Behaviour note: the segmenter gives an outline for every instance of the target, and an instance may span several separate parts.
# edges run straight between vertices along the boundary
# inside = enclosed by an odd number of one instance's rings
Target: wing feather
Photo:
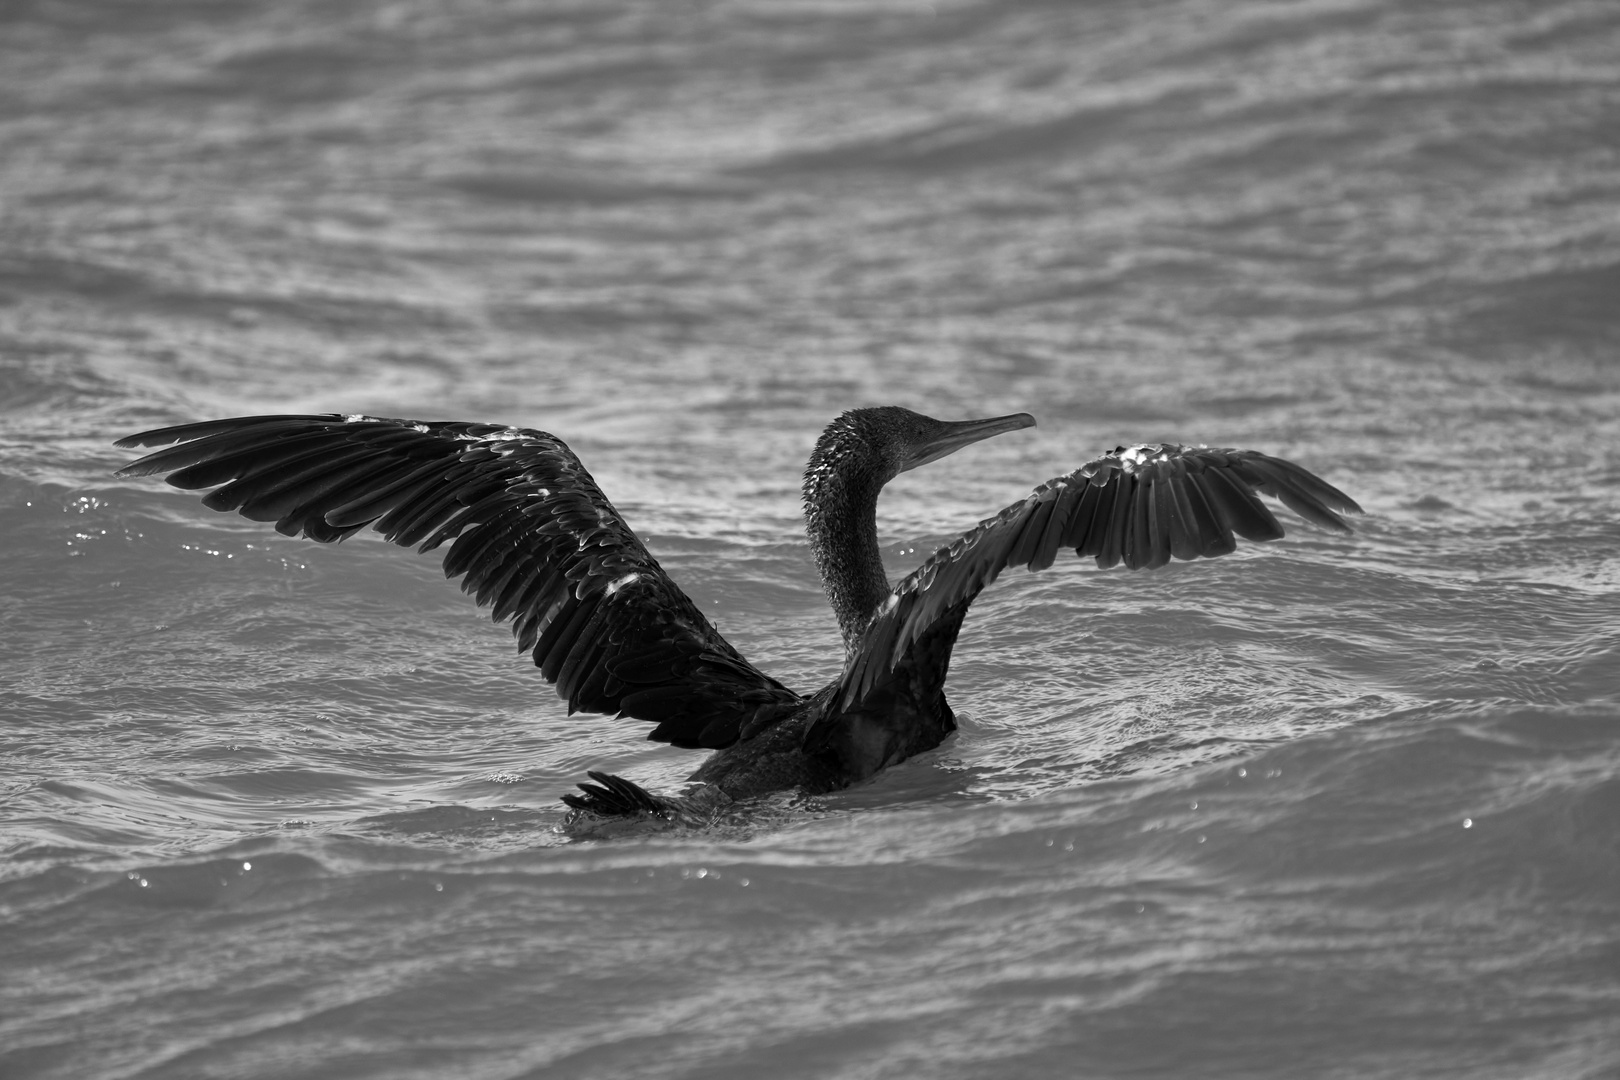
[[[1082,490],[1080,499],[1064,527],[1060,546],[1075,548],[1079,556],[1096,556],[1100,550],[1101,528],[1093,525],[1096,520],[1107,521],[1111,515],[1113,501],[1117,486],[1104,483],[1088,483],[1083,478],[1075,482]]]
[[[1204,557],[1218,557],[1235,551],[1235,542],[1230,532],[1222,526],[1219,515],[1210,504],[1203,482],[1199,478],[1202,471],[1189,469],[1190,475],[1178,478],[1177,488],[1180,499],[1185,505],[1196,530],[1198,553]]]
[[[1106,569],[1119,564],[1125,556],[1124,541],[1131,516],[1132,504],[1136,477],[1116,468],[1112,470],[1111,480],[1114,491],[1109,516],[1094,523],[1102,527],[1102,534],[1098,539],[1096,560],[1099,567]]]
[[[399,474],[391,480],[376,483],[350,501],[334,507],[327,512],[326,517],[330,524],[339,527],[376,521],[383,518],[398,506],[417,500],[431,487],[444,480],[445,470],[442,461],[430,459],[423,464],[404,464]]]
[[[1010,547],[1009,562],[1016,564],[1027,564],[1035,555],[1053,511],[1059,488],[1050,487],[1032,495]]]
[[[1122,562],[1130,569],[1155,568],[1175,559],[1213,558],[1235,551],[1235,536],[1252,541],[1275,540],[1284,530],[1255,492],[1275,497],[1308,522],[1339,532],[1351,531],[1339,514],[1362,512],[1346,494],[1296,464],[1253,451],[1159,444],[1119,449],[1049,482],[943,547],[895,587],[887,603],[866,628],[840,679],[839,707],[849,710],[883,684],[938,621],[962,609],[1007,566],[1047,567],[1057,546],[1072,547],[1104,570]]]
[[[1222,514],[1222,524],[1231,532],[1251,542],[1265,542],[1280,538],[1283,534],[1281,526],[1249,488],[1240,476],[1232,475],[1225,469],[1210,469],[1205,474],[1205,491],[1210,495]]]
[[[168,475],[169,484],[189,490],[209,488],[204,504],[274,523],[278,531],[333,543],[369,525],[393,543],[426,551],[447,543],[443,570],[500,622],[511,618],[514,636],[567,703],[569,711],[616,713],[655,723],[650,737],[682,746],[717,748],[730,745],[763,707],[797,704],[801,697],[751,666],[711,625],[653,559],[564,442],[545,432],[483,424],[431,422],[332,414],[230,418],[149,431],[118,441],[121,447],[162,447],[120,470],[119,476]]]
[[[1056,553],[1063,547],[1069,518],[1073,515],[1084,493],[1084,489],[1077,484],[1061,482],[1051,488],[1050,510],[1046,517],[1040,536],[1029,556],[1028,563],[1032,570],[1046,569],[1055,561]]]

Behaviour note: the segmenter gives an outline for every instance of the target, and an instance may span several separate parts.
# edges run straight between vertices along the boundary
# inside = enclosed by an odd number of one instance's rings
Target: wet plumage
[[[715,752],[691,777],[699,786],[680,798],[653,796],[627,780],[598,773],[565,801],[579,810],[608,815],[695,815],[760,793],[793,788],[819,793],[845,787],[941,742],[956,726],[943,690],[957,633],[976,595],[1010,565],[1044,570],[1063,548],[1132,570],[1232,552],[1236,539],[1277,540],[1284,530],[1256,493],[1272,496],[1319,527],[1349,532],[1339,512],[1361,512],[1349,497],[1296,464],[1256,452],[1163,444],[1116,450],[1045,484],[944,547],[891,588],[878,550],[875,511],[880,490],[892,477],[992,435],[1034,425],[1029,415],[943,422],[895,406],[847,411],[822,433],[805,471],[803,494],[810,547],[843,637],[846,661],[838,680],[806,697],[758,670],[724,639],[653,558],[564,442],[544,431],[480,424],[334,415],[240,417],[154,430],[119,440],[119,447],[166,447],[125,466],[119,476],[163,475],[180,489],[213,488],[203,502],[320,542],[336,542],[369,525],[391,542],[428,551],[448,543],[443,569],[499,621],[510,619],[518,643],[573,711],[607,713],[653,724],[649,739]]]

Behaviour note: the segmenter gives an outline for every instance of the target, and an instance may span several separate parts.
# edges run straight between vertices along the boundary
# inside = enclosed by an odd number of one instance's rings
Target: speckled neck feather
[[[807,532],[826,595],[838,621],[846,649],[853,649],[864,626],[889,596],[890,585],[884,571],[877,540],[875,506],[884,484],[898,472],[877,432],[870,430],[875,422],[870,410],[842,415],[821,434],[807,466],[802,487]]]

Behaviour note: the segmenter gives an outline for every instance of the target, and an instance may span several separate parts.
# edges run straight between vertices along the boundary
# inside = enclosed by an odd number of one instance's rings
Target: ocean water
[[[1620,11],[1612,2],[689,2],[9,0],[0,9],[0,1067],[3,1077],[1607,1078],[1620,1074]],[[843,794],[770,800],[709,831],[570,831],[557,796],[595,767],[671,791],[700,757],[645,741],[638,722],[569,715],[510,640],[420,556],[364,535],[332,548],[284,538],[151,480],[116,481],[114,438],[151,426],[233,414],[321,410],[524,424],[566,438],[681,585],[755,664],[802,689],[832,677],[840,648],[800,530],[797,480],[820,426],[844,408],[887,402],[950,418],[1030,410],[1040,421],[896,480],[879,509],[891,577],[1037,483],[1118,444],[1158,439],[1250,447],[1300,460],[1367,507],[1349,538],[1290,521],[1286,540],[1156,572],[1099,571],[1070,557],[1041,574],[1010,572],[974,605],[948,684],[962,730],[944,746]]]

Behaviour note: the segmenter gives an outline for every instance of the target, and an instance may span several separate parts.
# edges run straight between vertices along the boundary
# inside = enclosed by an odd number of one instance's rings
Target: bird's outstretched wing
[[[1273,496],[1309,522],[1340,533],[1352,531],[1337,512],[1361,513],[1361,508],[1341,491],[1294,463],[1254,451],[1157,444],[1117,449],[1067,475],[1055,478],[942,548],[896,586],[884,607],[868,626],[841,677],[840,704],[847,709],[882,685],[938,620],[969,602],[1006,567],[1025,565],[1034,571],[1049,567],[1060,549],[1071,548],[1106,569],[1122,562],[1130,569],[1157,568],[1173,558],[1188,560],[1232,553],[1236,536],[1253,542],[1279,539],[1285,531],[1255,493]]]
[[[432,422],[334,414],[243,417],[157,429],[118,440],[118,447],[171,446],[129,464],[119,477],[169,473],[168,483],[183,489],[215,488],[202,502],[323,543],[339,541],[370,524],[390,542],[427,551],[453,539],[443,569],[499,621],[511,618],[520,650],[529,652],[572,711],[616,713],[658,724],[648,737],[685,747],[719,748],[732,744],[757,712],[796,703],[800,696],[754,668],[721,636],[650,555],[565,443],[544,431],[460,422]]]

